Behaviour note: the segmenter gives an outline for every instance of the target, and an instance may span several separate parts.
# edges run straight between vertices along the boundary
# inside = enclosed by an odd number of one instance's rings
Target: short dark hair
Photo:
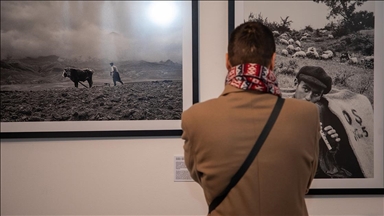
[[[255,63],[260,64],[264,66],[269,66],[271,62],[271,59],[276,50],[276,46],[273,34],[269,28],[259,22],[252,21],[248,21],[238,26],[231,34],[228,45],[228,53],[229,61],[233,67],[234,66],[246,63]]]

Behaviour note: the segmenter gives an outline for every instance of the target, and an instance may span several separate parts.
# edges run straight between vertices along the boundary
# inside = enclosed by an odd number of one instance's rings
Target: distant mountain
[[[7,84],[11,84],[32,83],[38,83],[41,78],[41,75],[37,73],[35,68],[33,65],[27,64],[24,63],[20,61],[12,60],[9,61],[5,60],[6,61],[1,61],[0,68],[1,73],[0,74],[1,85]]]
[[[176,63],[168,59],[168,60],[164,62],[165,61],[161,61],[158,63],[162,64],[174,66],[181,65],[178,63]]]
[[[20,61],[17,61],[13,60],[11,61],[1,61],[0,68],[3,69],[7,69],[16,71],[21,72],[35,72],[34,67],[30,65],[24,63]]]
[[[59,57],[60,56],[53,55],[50,55],[46,56],[40,56],[36,58],[29,57],[23,58],[25,59],[21,59],[19,60],[24,62],[27,61],[33,61],[48,62],[46,61],[51,62],[53,62],[58,61]]]
[[[178,63],[175,63],[170,60],[157,62],[150,62],[142,60],[140,61],[131,61],[121,62],[119,67],[119,63],[116,63],[120,71],[128,76],[133,80],[142,79],[182,79],[182,65]]]
[[[110,79],[109,73],[110,69],[108,60],[91,58],[79,60],[78,58],[72,59],[67,59],[54,55],[47,56],[41,56],[36,58],[28,57],[17,60],[2,60],[0,65],[1,71],[1,84],[22,84],[27,83],[32,84],[39,83],[48,83],[61,82],[65,79],[61,78],[61,73],[65,67],[90,68],[95,71],[94,77],[94,81],[100,79]],[[116,65],[123,79],[132,81],[141,80],[164,80],[168,79],[177,80],[182,80],[182,66],[180,63],[176,63],[168,59],[167,61],[151,62],[142,60],[140,61],[127,61],[115,62]]]

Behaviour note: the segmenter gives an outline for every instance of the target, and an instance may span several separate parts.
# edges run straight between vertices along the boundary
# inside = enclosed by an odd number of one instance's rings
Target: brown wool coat
[[[308,190],[313,179],[317,166],[319,133],[320,129],[318,111],[316,105],[302,100],[292,99],[286,99],[284,105],[276,122],[255,160],[239,182],[230,192],[223,202],[210,215],[308,215],[304,197]],[[208,205],[227,185],[231,178],[241,165],[250,151],[264,126],[272,110],[277,98],[276,96],[256,91],[246,91],[227,85],[224,91],[220,97],[194,105],[182,114],[182,122],[185,162],[193,179],[201,185]]]

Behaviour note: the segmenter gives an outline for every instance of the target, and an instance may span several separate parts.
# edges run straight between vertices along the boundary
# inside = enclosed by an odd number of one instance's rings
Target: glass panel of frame
[[[75,137],[134,136],[160,136],[181,135],[181,113],[198,100],[197,72],[198,68],[197,47],[198,1],[3,1],[1,8],[1,138]]]
[[[380,59],[384,59],[383,25],[378,22],[383,19],[383,3],[375,1],[353,1],[349,2],[333,1],[229,1],[229,35],[235,27],[246,21],[261,21],[271,29],[275,37],[277,54],[275,72],[284,98],[290,97],[308,100],[319,105],[322,125],[322,138],[319,142],[320,152],[318,169],[309,194],[384,194],[383,163],[383,86],[384,78],[383,74],[384,64]],[[309,95],[304,93],[311,91],[311,83],[307,83],[296,76],[303,66],[314,66],[323,68],[328,76],[332,78],[332,85],[329,92]],[[338,136],[326,135],[329,130],[334,130]],[[305,90],[301,85],[307,84]]]

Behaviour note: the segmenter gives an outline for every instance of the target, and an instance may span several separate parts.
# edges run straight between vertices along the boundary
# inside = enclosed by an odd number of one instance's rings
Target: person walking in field
[[[111,69],[110,76],[112,76],[113,80],[114,86],[116,86],[116,82],[120,82],[123,86],[124,83],[121,80],[117,67],[115,66],[113,62],[110,63]]]

